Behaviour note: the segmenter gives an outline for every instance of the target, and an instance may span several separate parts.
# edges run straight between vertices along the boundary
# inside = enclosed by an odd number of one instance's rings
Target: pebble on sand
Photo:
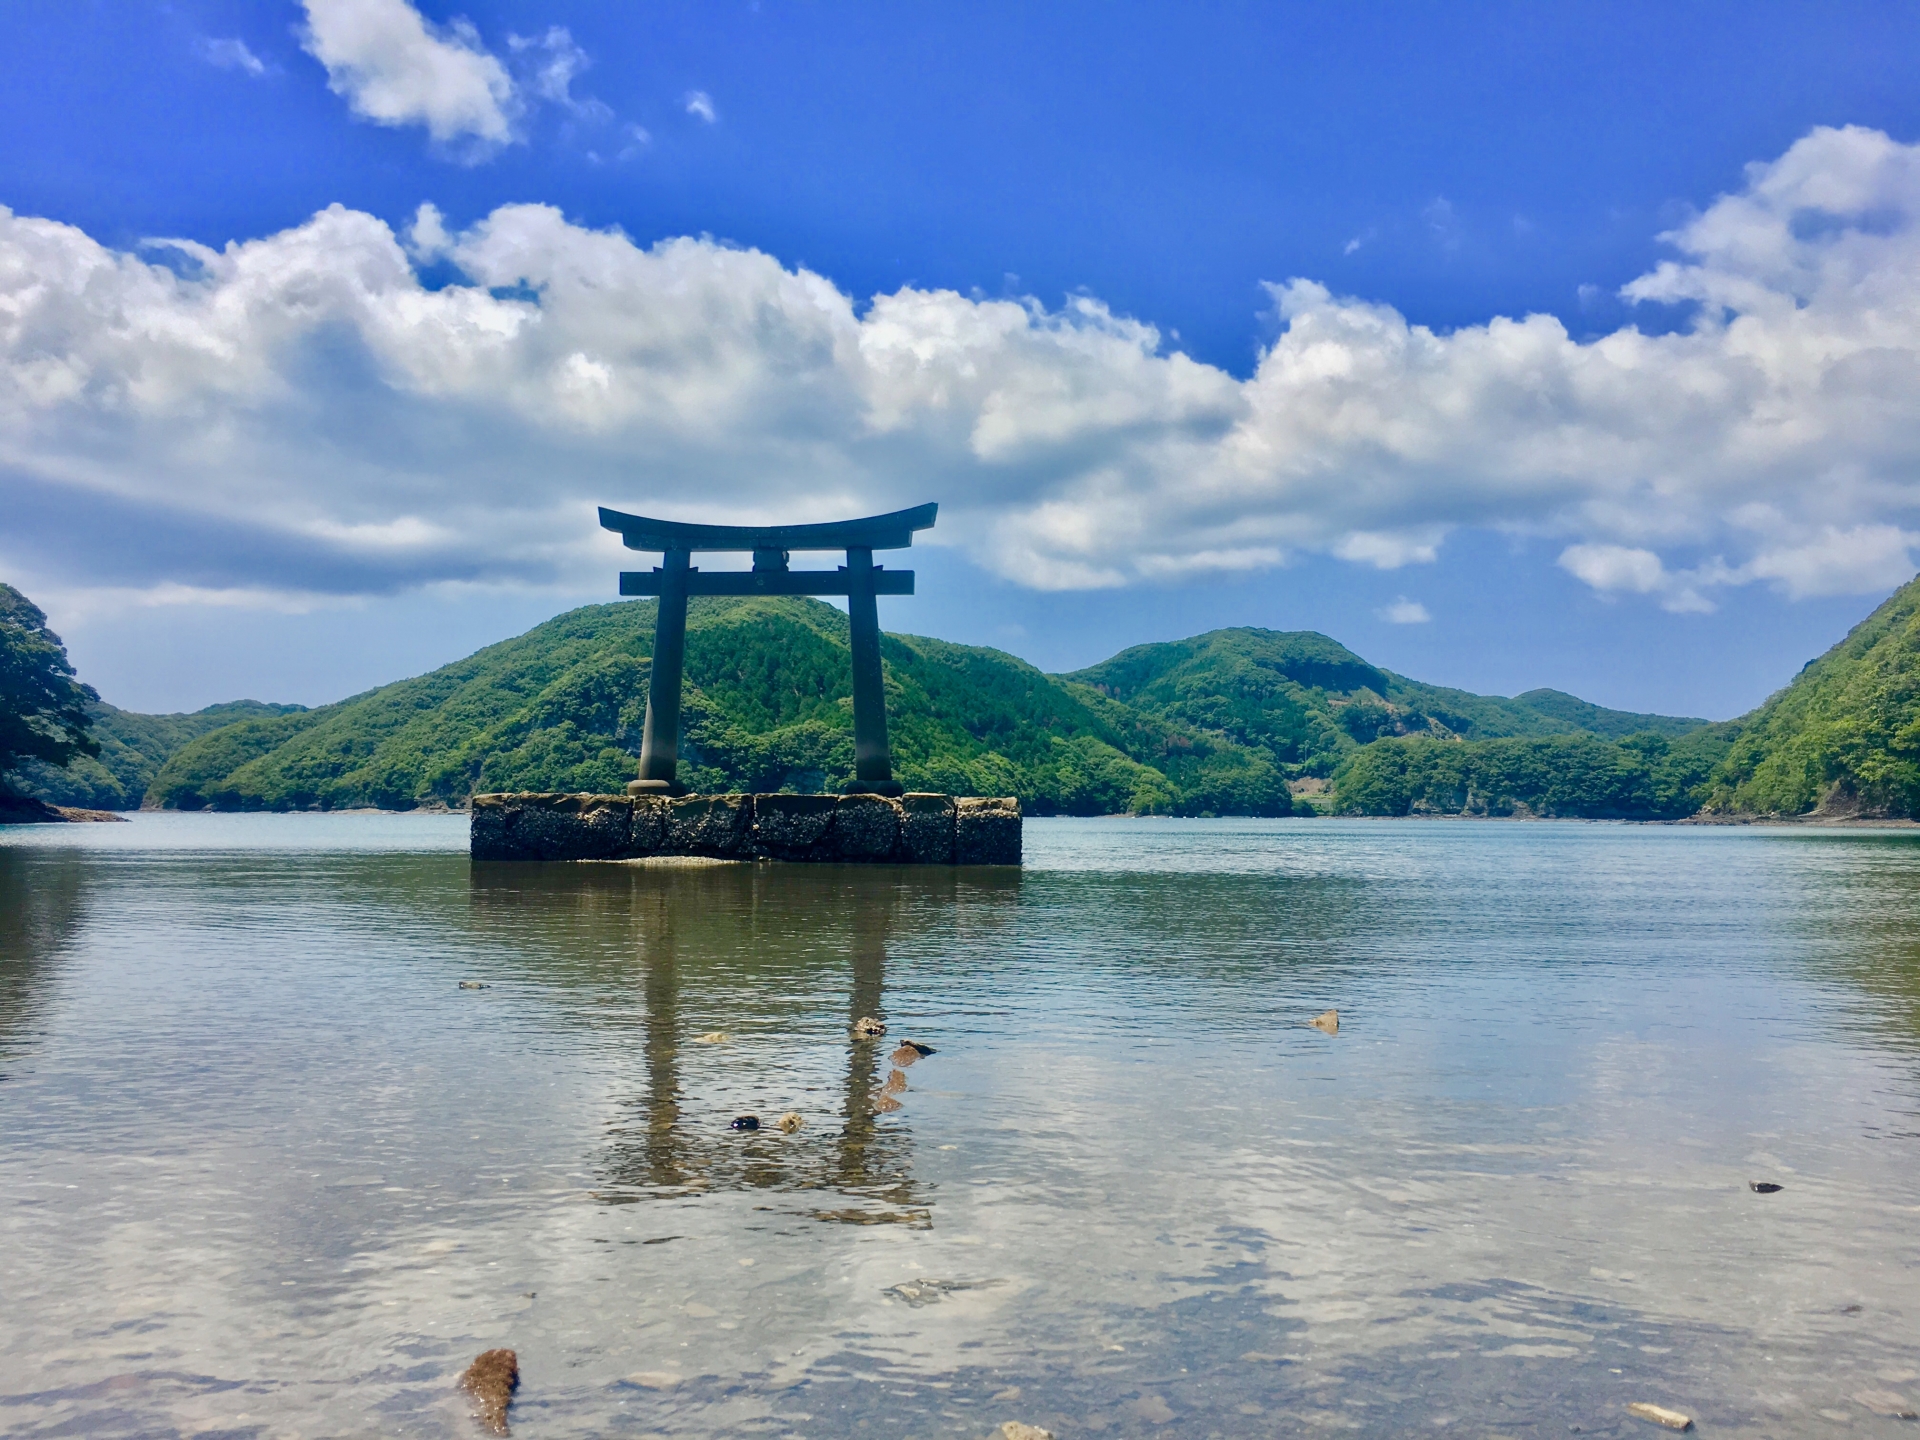
[[[501,1435],[508,1434],[507,1410],[520,1380],[516,1351],[502,1348],[487,1351],[478,1356],[460,1378],[460,1384],[474,1396],[480,1407],[480,1419],[490,1432]]]
[[[852,1028],[852,1034],[855,1039],[872,1039],[885,1035],[887,1027],[884,1022],[873,1016],[857,1018]]]
[[[777,1128],[784,1133],[791,1134],[800,1130],[806,1123],[804,1117],[796,1111],[783,1112],[776,1123]]]
[[[933,1047],[909,1040],[903,1042],[889,1057],[892,1063],[899,1066],[909,1066],[919,1059],[937,1053]]]
[[[1339,1012],[1335,1009],[1330,1009],[1308,1022],[1312,1028],[1316,1028],[1329,1035],[1337,1035],[1339,1028]]]
[[[1920,1412],[1903,1396],[1894,1392],[1882,1390],[1861,1390],[1852,1397],[1860,1404],[1876,1414],[1893,1418],[1906,1419],[1920,1418]]]
[[[1001,1426],[999,1433],[1003,1440],[1055,1440],[1052,1432],[1040,1427],[1016,1421],[1008,1421]]]
[[[1631,1402],[1625,1407],[1630,1414],[1675,1431],[1685,1431],[1692,1427],[1692,1419],[1685,1414],[1648,1402]]]

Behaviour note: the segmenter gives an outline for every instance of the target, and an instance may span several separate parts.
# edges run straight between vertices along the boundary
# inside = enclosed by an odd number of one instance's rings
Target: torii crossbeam
[[[914,594],[914,574],[873,565],[873,551],[910,547],[913,533],[935,525],[936,503],[907,510],[843,522],[778,526],[709,525],[657,520],[600,508],[601,527],[620,533],[627,549],[662,553],[664,564],[648,572],[621,572],[619,592],[622,596],[658,596],[659,604],[639,776],[628,788],[631,793],[685,793],[676,778],[687,603],[690,596],[805,595],[847,597],[851,632],[855,780],[845,788],[851,793],[901,794],[902,786],[893,780],[887,733],[876,596]],[[694,551],[753,552],[752,570],[704,573],[689,564]],[[795,551],[845,551],[848,563],[834,571],[790,571],[787,561]]]

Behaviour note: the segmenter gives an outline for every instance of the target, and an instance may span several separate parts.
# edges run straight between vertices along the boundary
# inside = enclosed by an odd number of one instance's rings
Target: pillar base
[[[675,781],[640,779],[627,783],[626,792],[629,796],[658,795],[677,797],[684,796],[690,793],[688,787]]]
[[[903,784],[892,780],[872,782],[854,780],[844,786],[841,793],[846,795],[869,794],[899,799],[905,792]]]

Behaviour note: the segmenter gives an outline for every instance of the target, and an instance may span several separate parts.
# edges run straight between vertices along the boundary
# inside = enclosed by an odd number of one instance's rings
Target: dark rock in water
[[[461,1376],[460,1384],[474,1396],[479,1405],[481,1422],[494,1434],[508,1435],[507,1411],[519,1382],[519,1374],[516,1351],[502,1348],[482,1352]]]
[[[1749,1185],[1751,1190],[1757,1193],[1770,1194],[1780,1192],[1784,1187],[1778,1183],[1759,1181],[1750,1181]]]
[[[872,1039],[881,1037],[886,1033],[887,1027],[884,1022],[874,1017],[863,1017],[855,1021],[851,1032],[855,1039]]]
[[[458,983],[458,988],[464,990],[481,990],[492,987],[486,982],[463,980]]]
[[[730,1123],[729,1128],[738,1131],[757,1131],[760,1127],[760,1121],[756,1115],[744,1115],[735,1118]]]
[[[889,1057],[890,1061],[897,1066],[909,1066],[919,1059],[937,1053],[933,1047],[908,1040],[903,1042]]]

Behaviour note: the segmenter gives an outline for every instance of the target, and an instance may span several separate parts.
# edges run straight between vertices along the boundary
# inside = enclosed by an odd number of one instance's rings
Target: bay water
[[[1016,1419],[1076,1437],[1654,1434],[1629,1402],[1685,1411],[1702,1434],[1896,1436],[1920,1393],[1920,831],[1477,822],[1029,820],[1021,871],[753,865],[470,865],[461,816],[138,815],[131,823],[0,830],[0,1432],[25,1436],[477,1435],[455,1377],[480,1350],[514,1347],[524,1379],[510,1416],[518,1435],[971,1437]],[[888,1025],[880,1042],[849,1037],[868,1014]],[[1337,1007],[1337,1035],[1305,1023]]]

